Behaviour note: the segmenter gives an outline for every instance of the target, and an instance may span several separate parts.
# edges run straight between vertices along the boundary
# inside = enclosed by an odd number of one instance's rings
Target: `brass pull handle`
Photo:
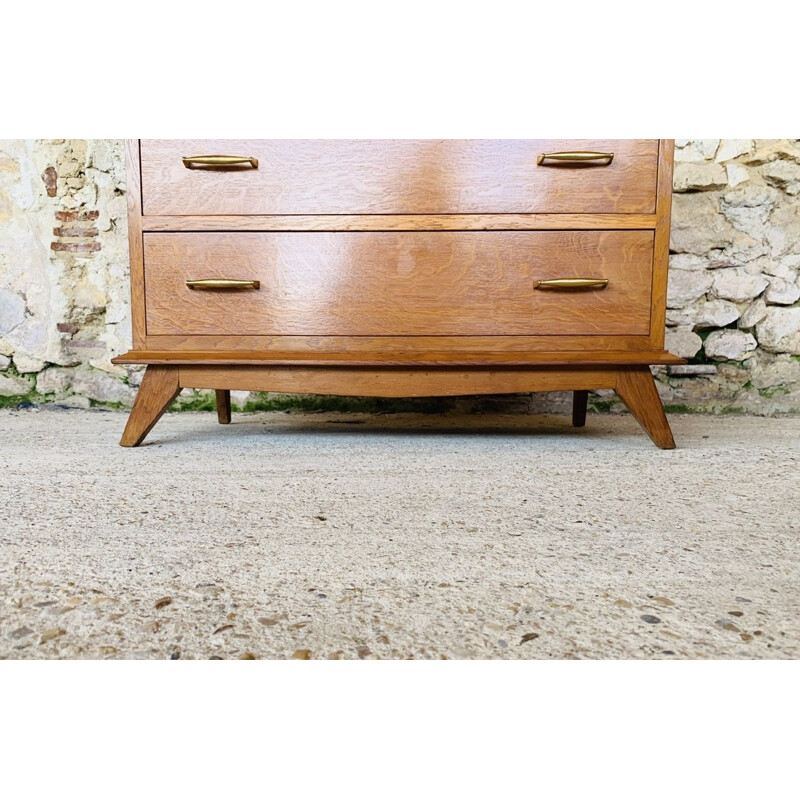
[[[213,279],[202,279],[200,280],[186,280],[186,286],[191,289],[260,289],[260,281],[256,280]]]
[[[585,151],[578,152],[560,152],[539,154],[537,161],[537,165],[542,166],[547,166],[546,161],[552,161],[564,164],[574,163],[583,164],[588,164],[595,161],[602,162],[602,166],[607,166],[611,164],[614,157],[614,153],[608,153]]]
[[[248,164],[254,169],[258,169],[258,159],[253,157],[246,157],[223,155],[204,155],[200,156],[183,157],[182,160],[185,167],[189,169],[199,166],[231,166]]]
[[[569,290],[591,288],[605,289],[609,283],[609,279],[552,279],[546,280],[538,281],[534,288],[537,289],[565,289]]]

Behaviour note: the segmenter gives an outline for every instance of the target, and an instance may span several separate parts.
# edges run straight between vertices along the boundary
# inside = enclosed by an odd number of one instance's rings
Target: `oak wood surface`
[[[134,347],[138,348],[144,346],[146,334],[145,303],[144,296],[144,262],[141,221],[141,197],[139,140],[125,140],[128,223],[128,231],[131,293],[132,335]]]
[[[648,364],[683,363],[663,350],[673,153],[673,140],[379,140],[258,142],[259,170],[188,170],[174,167],[173,155],[196,155],[208,149],[202,140],[143,142],[126,142],[134,350],[113,361],[149,364],[121,444],[139,445],[182,386],[216,389],[219,422],[230,422],[230,389],[398,397],[563,390],[574,392],[573,423],[584,424],[588,390],[614,388],[659,447],[675,446]],[[254,304],[240,293],[182,295],[176,282],[190,267],[231,269],[238,261],[273,280],[268,301]],[[625,290],[625,299],[608,292],[548,296],[532,289],[533,281],[553,277],[608,277],[585,271],[599,266],[613,273],[612,285]],[[528,158],[535,150],[614,150],[613,167],[532,168]],[[581,274],[540,274],[546,266],[579,267]],[[321,247],[289,245],[304,236],[318,237]],[[196,152],[181,152],[190,143],[202,145]],[[234,140],[216,140],[221,152]],[[233,299],[237,308],[225,322]]]
[[[135,447],[141,443],[180,391],[179,378],[179,367],[152,365],[146,369],[120,443],[123,447]]]
[[[147,232],[192,231],[371,231],[428,230],[599,230],[654,229],[658,220],[655,214],[580,214],[564,213],[558,214],[539,213],[535,214],[492,214],[386,215],[292,215],[150,216],[142,218],[142,229]]]
[[[241,390],[383,397],[421,397],[549,391],[575,391],[574,424],[580,427],[585,421],[585,401],[587,391],[593,389],[614,389],[656,444],[663,449],[675,448],[674,441],[649,368],[645,366],[552,367],[489,369],[434,369],[393,367],[367,368],[340,366],[332,369],[304,366],[202,366],[198,365],[158,366],[150,365],[147,369],[121,441],[122,446],[135,447],[142,442],[182,387],[197,388],[217,387],[217,398],[228,399],[230,390]],[[230,422],[230,409],[223,407],[219,412],[219,422]]]
[[[573,424],[579,427],[585,423],[584,393],[588,390],[613,388],[656,445],[663,449],[674,449],[675,443],[650,370],[647,366],[607,367],[554,367],[460,370],[456,369],[384,368],[379,369],[344,367],[329,369],[295,366],[202,366],[180,365],[180,387],[204,388],[211,385],[240,390],[382,397],[412,397],[457,396],[545,391],[576,391]]]
[[[614,388],[618,370],[612,367],[558,369],[552,367],[493,370],[485,369],[461,370],[457,369],[381,368],[338,367],[334,369],[294,366],[221,366],[217,367],[180,365],[180,383],[182,387],[201,388],[213,385],[232,390],[240,390],[373,397],[428,397],[587,389]]]
[[[653,270],[651,327],[650,340],[653,349],[663,348],[665,337],[665,325],[667,294],[672,196],[674,147],[674,140],[662,140],[660,144],[657,210],[657,224],[655,238]]]
[[[663,449],[675,449],[675,443],[650,369],[643,366],[620,369],[614,386],[617,393],[657,446]]]
[[[215,393],[216,395],[216,404],[219,424],[230,424],[232,416],[231,409],[231,400],[230,391],[226,389],[217,389]]]
[[[623,213],[652,214],[655,210],[658,140],[531,140],[509,139],[483,140],[312,140],[162,140],[141,140],[143,198],[145,215],[417,214],[498,213]],[[547,152],[578,150],[614,152],[611,165],[558,166],[537,164],[538,155]],[[249,155],[258,158],[258,168],[186,169],[181,157],[200,154]]]
[[[387,233],[145,233],[147,334],[373,336],[455,335],[645,335],[649,334],[653,238],[652,231],[440,232]],[[560,278],[608,278],[608,288],[573,291],[536,290],[538,281]],[[187,279],[225,278],[260,281],[259,290],[231,291],[189,289]]]
[[[589,352],[621,353],[632,351],[639,353],[660,352],[651,350],[649,336],[473,336],[469,337],[449,336],[415,336],[411,337],[389,336],[374,337],[354,336],[320,337],[316,336],[154,335],[148,335],[145,351],[150,352],[241,352],[313,353],[346,352],[367,355],[421,353],[435,351],[445,353],[462,353],[468,350],[478,354],[501,352],[519,353],[558,353],[584,351]]]
[[[382,352],[370,353],[348,352],[303,352],[191,351],[134,351],[111,359],[116,364],[202,364],[209,365],[240,364],[273,366],[282,365],[310,365],[323,367],[352,366],[495,366],[600,365],[623,364],[682,364],[686,361],[665,351],[577,352],[544,353],[476,352],[424,352],[394,353]]]
[[[586,422],[587,409],[588,403],[588,390],[573,391],[573,400],[572,421],[573,427],[584,427]]]

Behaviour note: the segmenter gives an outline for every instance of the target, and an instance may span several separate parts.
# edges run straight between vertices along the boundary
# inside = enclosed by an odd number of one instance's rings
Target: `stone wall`
[[[667,346],[673,353],[691,359],[690,365],[661,371],[662,393],[668,404],[703,410],[766,413],[800,410],[800,191],[800,140],[706,140],[677,140],[667,321]]]
[[[0,396],[44,398],[86,407],[91,402],[130,404],[135,394],[136,374],[110,364],[110,358],[130,347],[130,325],[125,177],[122,142],[118,140],[0,140]]]
[[[740,411],[759,414],[800,411],[800,140],[705,140],[677,140],[667,344],[672,352],[690,359],[688,366],[656,370],[660,389],[668,408],[720,412]],[[124,163],[122,140],[0,140],[0,403],[51,402],[85,407],[93,403],[130,405],[142,370],[111,365],[110,358],[130,347],[130,323]],[[536,396],[504,400],[499,407],[517,411],[562,410],[564,397]],[[286,405],[286,400],[237,394],[239,405],[270,407]],[[192,408],[210,404],[205,393],[185,392],[180,402]],[[594,398],[595,409],[618,409],[612,393],[600,392]],[[465,400],[424,407],[473,407]]]

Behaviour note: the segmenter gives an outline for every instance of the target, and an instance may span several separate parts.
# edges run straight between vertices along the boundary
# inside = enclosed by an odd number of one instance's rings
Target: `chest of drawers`
[[[138,446],[182,387],[216,389],[220,422],[230,422],[230,389],[390,397],[411,397],[565,390],[574,392],[573,424],[584,425],[588,390],[614,389],[660,448],[675,446],[648,366],[682,362],[663,350],[673,151],[672,140],[128,140],[127,153],[133,330],[133,348],[114,363],[148,365],[121,444]]]

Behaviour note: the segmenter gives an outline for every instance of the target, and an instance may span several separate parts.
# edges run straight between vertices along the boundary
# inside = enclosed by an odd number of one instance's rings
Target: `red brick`
[[[76,237],[80,238],[89,237],[96,237],[99,232],[97,228],[63,227],[57,227],[53,229],[53,234],[58,237]]]
[[[99,210],[91,210],[89,211],[57,211],[55,215],[56,219],[63,222],[80,221],[89,221],[96,220],[99,216]]]
[[[51,249],[55,251],[74,253],[86,253],[99,251],[101,248],[100,242],[71,243],[60,242],[51,242]]]
[[[74,334],[78,332],[79,326],[73,323],[57,323],[57,330],[62,333]]]
[[[57,192],[57,172],[55,168],[50,166],[45,169],[42,177],[48,197],[55,197]]]

